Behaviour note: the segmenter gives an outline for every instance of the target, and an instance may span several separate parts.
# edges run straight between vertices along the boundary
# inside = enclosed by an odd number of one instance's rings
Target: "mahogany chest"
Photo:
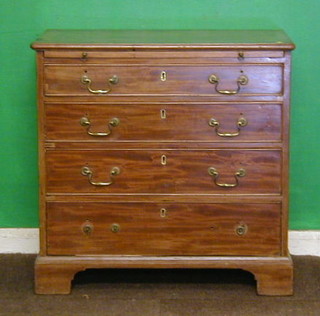
[[[31,46],[37,51],[39,126],[40,216],[40,252],[35,264],[35,291],[40,294],[62,294],[70,292],[71,281],[77,272],[91,268],[226,268],[247,270],[255,275],[259,295],[292,295],[292,262],[287,248],[288,196],[288,148],[289,128],[290,52],[295,47],[282,31],[167,31],[49,30]]]

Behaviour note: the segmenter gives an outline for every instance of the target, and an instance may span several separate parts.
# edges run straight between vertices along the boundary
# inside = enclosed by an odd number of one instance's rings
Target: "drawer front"
[[[280,204],[181,204],[111,203],[56,203],[52,202],[47,204],[47,249],[49,255],[87,255],[91,254],[122,255],[264,255],[279,255],[280,233]]]
[[[256,149],[254,150],[81,150],[71,150],[48,151],[46,155],[47,177],[47,190],[48,194],[63,193],[91,194],[130,193],[171,193],[192,194],[196,193],[217,194],[262,194],[267,193],[279,195],[281,183],[281,150],[262,150]]]
[[[136,141],[155,140],[159,141],[186,140],[218,142],[235,141],[243,142],[258,141],[281,141],[281,133],[282,109],[281,104],[212,104],[208,105],[194,104],[165,104],[161,105],[153,104],[142,105],[138,104],[119,104],[115,105],[105,104],[45,104],[45,132],[47,140],[98,141],[119,141],[125,140]]]
[[[134,95],[217,95],[227,97],[234,94],[243,95],[277,95],[282,94],[283,68],[280,64],[270,65],[229,64],[222,66],[213,66],[167,65],[159,66],[147,65],[143,66],[135,65],[101,65],[97,66],[83,65],[46,65],[44,71],[45,80],[44,91],[47,96],[83,96]],[[248,80],[243,80],[244,76]],[[113,79],[111,84],[109,79]]]
[[[197,63],[201,59],[208,63],[216,63],[222,59],[231,59],[236,63],[241,57],[241,53],[239,57],[239,50],[213,50],[191,51],[185,50],[179,55],[177,51],[168,51],[162,50],[160,54],[158,50],[152,51],[142,51],[133,50],[123,51],[101,50],[96,51],[91,49],[86,51],[73,49],[69,50],[51,49],[43,52],[47,62],[57,63],[56,58],[65,60],[69,63],[73,63],[78,64],[79,62],[94,63],[102,62],[107,63],[117,63],[124,63],[124,61],[134,59],[135,62],[140,61],[140,63],[145,62],[150,62],[151,57],[154,63],[163,64],[163,60],[167,58],[176,63],[181,63],[181,60],[191,61],[195,59]],[[255,62],[257,58],[267,61],[271,58],[280,58],[284,57],[284,52],[281,50],[251,50],[242,51],[243,58],[247,61]],[[53,62],[49,60],[53,58]]]

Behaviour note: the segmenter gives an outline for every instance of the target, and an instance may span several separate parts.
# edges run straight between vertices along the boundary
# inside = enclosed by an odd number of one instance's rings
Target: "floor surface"
[[[295,271],[294,296],[278,297],[257,296],[256,292],[255,281],[252,274],[239,270],[89,270],[77,274],[73,283],[72,293],[68,295],[35,295],[33,291],[33,273],[34,255],[2,254],[0,258],[0,315],[65,316],[162,316],[213,316],[246,315],[244,316],[279,315],[320,316],[320,257],[302,256],[293,256]]]

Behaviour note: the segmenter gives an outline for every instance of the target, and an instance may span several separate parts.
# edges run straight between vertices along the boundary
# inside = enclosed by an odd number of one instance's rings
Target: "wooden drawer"
[[[162,141],[182,140],[219,142],[234,141],[244,142],[281,141],[282,104],[192,104],[165,104],[161,105],[153,104],[142,105],[138,104],[53,104],[48,103],[45,108],[45,129],[46,139],[51,140],[82,141],[145,141],[149,140]],[[117,118],[117,125],[113,124]]]
[[[280,251],[280,204],[164,204],[142,203],[61,203],[49,202],[47,206],[47,247],[49,255],[85,255],[89,254],[136,255],[262,255],[278,255]]]
[[[48,151],[46,157],[47,193],[52,194],[60,193],[91,194],[127,193],[143,193],[220,194],[234,193],[249,194],[280,194],[281,180],[281,150],[265,150],[261,149],[245,150],[234,150],[80,150],[64,150]],[[101,186],[97,184],[105,183]]]
[[[196,66],[184,65],[165,65],[161,66],[147,65],[107,65],[103,64],[94,66],[92,65],[46,65],[44,69],[45,82],[44,85],[44,93],[48,96],[93,96],[98,95],[102,96],[115,95],[214,95],[229,97],[231,91],[238,91],[238,95],[277,95],[282,94],[283,72],[283,68],[281,64],[232,64],[208,66],[194,65]],[[119,81],[115,84],[110,84],[108,80],[116,75]],[[249,82],[242,84],[238,83],[240,76],[245,76]],[[212,75],[215,75],[218,81],[210,83],[208,78]],[[106,92],[111,89],[109,93],[97,93],[89,92],[89,88],[94,91],[102,90]],[[89,83],[82,83],[83,75],[92,81]]]
[[[156,63],[158,60],[161,61],[166,58],[171,60],[171,62],[179,63],[182,60],[190,61],[194,60],[209,63],[218,62],[222,59],[231,59],[236,62],[239,61],[241,54],[247,63],[249,61],[254,62],[257,58],[266,60],[270,60],[270,58],[280,58],[284,57],[283,51],[271,50],[246,50],[245,52],[241,51],[242,55],[238,50],[214,50],[196,51],[194,50],[190,51],[186,50],[179,54],[179,53],[172,51],[161,51],[161,55],[158,51],[139,51],[135,50],[131,51],[130,50],[124,51],[115,51],[111,50],[107,51],[96,50],[78,50],[74,49],[70,50],[53,50],[43,51],[47,63],[52,61],[49,59],[54,59],[55,64],[58,60],[70,63],[77,63],[81,62],[90,63],[95,63],[103,61],[105,63],[109,63],[115,60],[119,61],[128,60],[137,62],[137,60],[145,60],[150,63]]]

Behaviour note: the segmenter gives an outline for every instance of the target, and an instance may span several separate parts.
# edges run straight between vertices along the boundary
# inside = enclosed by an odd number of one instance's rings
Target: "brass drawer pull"
[[[92,180],[93,174],[92,170],[89,167],[85,166],[81,169],[81,174],[88,177],[88,180],[91,185],[98,186],[111,186],[109,185],[113,184],[113,177],[119,175],[120,173],[120,168],[118,167],[113,167],[110,171],[110,181],[108,182],[95,182]]]
[[[82,117],[80,121],[80,125],[86,127],[87,127],[87,134],[93,136],[107,136],[111,134],[112,132],[112,127],[115,127],[119,125],[120,124],[120,120],[117,118],[112,118],[108,123],[107,128],[108,126],[108,131],[106,132],[92,132],[90,131],[91,127],[91,123],[88,117]]]
[[[218,181],[219,175],[218,171],[213,167],[209,167],[208,170],[209,175],[212,176],[215,184],[220,187],[232,188],[237,186],[239,185],[239,181],[238,178],[243,177],[247,174],[246,173],[245,169],[239,169],[234,175],[236,182],[232,184],[223,183],[219,183]]]
[[[244,117],[239,117],[238,121],[237,122],[237,127],[238,131],[234,133],[223,133],[219,132],[219,129],[220,125],[219,121],[214,118],[211,118],[209,121],[209,125],[213,127],[215,127],[215,131],[218,136],[225,137],[234,137],[239,135],[241,127],[243,127],[247,126],[248,122],[246,118]]]
[[[86,220],[86,221],[82,226],[82,232],[86,235],[88,236],[93,232],[94,228],[93,224],[88,220]]]
[[[211,74],[208,79],[210,83],[215,85],[215,89],[217,93],[231,95],[237,94],[240,91],[241,85],[244,85],[248,84],[249,80],[245,75],[241,75],[237,80],[237,82],[238,88],[235,90],[219,90],[218,88],[219,80],[220,80],[217,75]]]
[[[242,236],[243,236],[247,233],[248,229],[248,226],[245,224],[240,224],[236,226],[235,229],[236,234],[241,237]]]
[[[97,94],[105,94],[109,93],[112,89],[111,85],[109,84],[117,84],[119,81],[118,77],[115,75],[108,80],[108,89],[106,90],[93,90],[91,87],[92,81],[87,75],[83,75],[81,78],[81,83],[83,83],[87,88],[90,93]]]
[[[239,60],[243,60],[245,57],[244,56],[244,52],[240,51],[238,54],[238,58]]]
[[[115,223],[111,225],[111,228],[110,228],[113,233],[118,233],[120,230],[120,225],[116,223]]]

